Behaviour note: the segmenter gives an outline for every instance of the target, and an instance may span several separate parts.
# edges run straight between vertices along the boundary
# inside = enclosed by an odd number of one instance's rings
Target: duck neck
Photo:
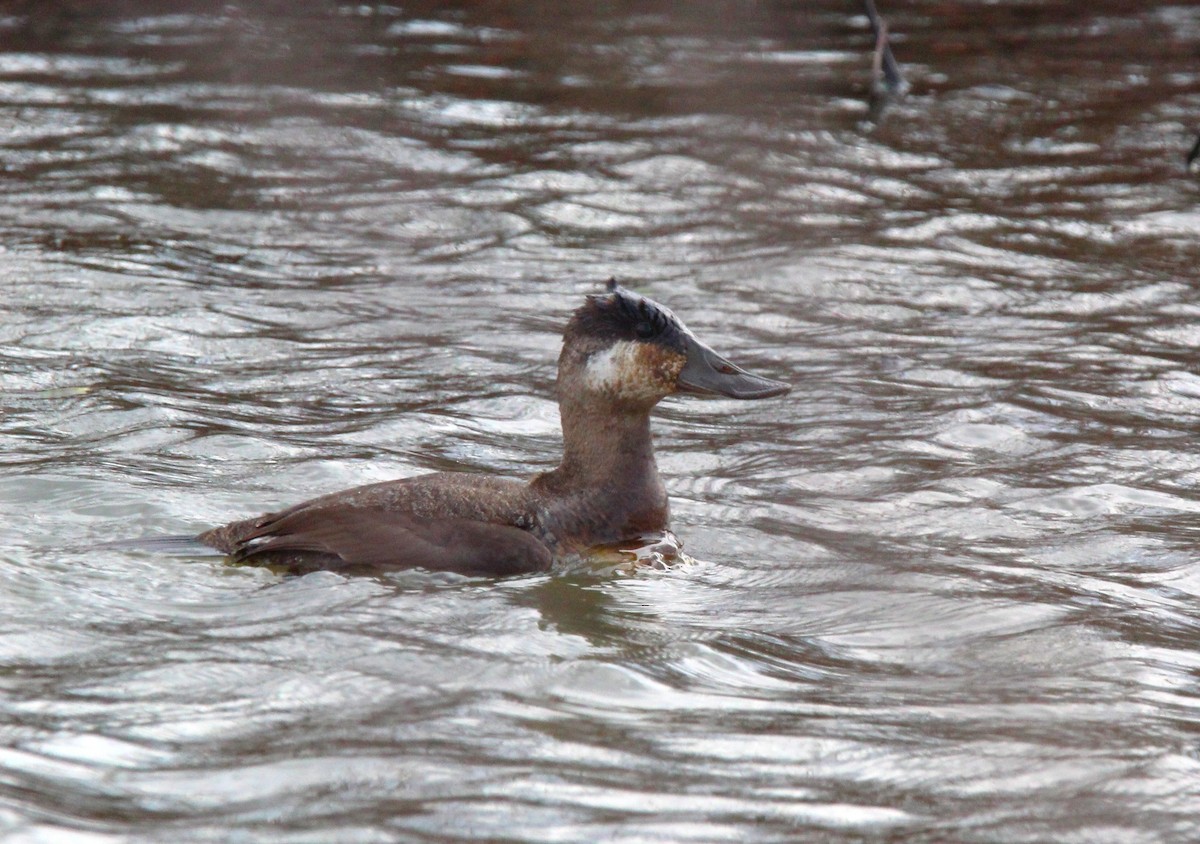
[[[610,527],[615,536],[591,536],[594,541],[610,541],[642,532],[666,529],[668,516],[667,498],[655,463],[650,426],[650,408],[632,408],[622,407],[598,408],[592,403],[578,404],[565,397],[560,403],[564,441],[564,455],[558,468],[537,478],[534,485],[554,497],[574,501],[570,508],[576,516]]]
[[[598,412],[593,406],[587,412],[566,402],[561,409],[564,444],[562,464],[556,471],[587,486],[596,486],[608,483],[628,483],[648,474],[657,479],[657,469],[654,457],[649,410],[630,410],[616,409]]]

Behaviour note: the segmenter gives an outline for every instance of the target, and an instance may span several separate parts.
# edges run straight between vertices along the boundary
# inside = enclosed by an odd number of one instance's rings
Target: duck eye
[[[649,339],[657,333],[654,325],[648,321],[640,321],[635,328],[635,332],[640,339]]]

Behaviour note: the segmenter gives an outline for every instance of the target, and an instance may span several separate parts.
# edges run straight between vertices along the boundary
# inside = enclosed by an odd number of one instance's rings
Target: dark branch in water
[[[869,120],[873,123],[878,123],[886,106],[891,102],[907,93],[909,86],[902,74],[890,46],[887,26],[878,13],[874,0],[864,0],[864,5],[875,40],[872,81],[869,104],[870,112]]]
[[[1188,155],[1187,154],[1186,165],[1190,170],[1192,165],[1200,155],[1200,136],[1198,136],[1196,141]]]
[[[904,94],[908,89],[908,85],[904,79],[890,46],[886,24],[879,15],[873,0],[864,0],[865,9],[875,38],[874,72],[876,85],[882,84],[891,95]]]

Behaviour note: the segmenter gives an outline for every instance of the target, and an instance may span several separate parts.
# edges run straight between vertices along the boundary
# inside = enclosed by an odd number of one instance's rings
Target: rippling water
[[[1200,182],[1182,165],[1200,114],[1200,9],[1163,3],[883,3],[912,92],[869,123],[870,38],[856,3],[821,3],[371,5],[27,2],[6,7],[0,29],[0,831],[11,842],[221,841],[646,841],[1185,842],[1200,839],[1200,370]],[[357,483],[446,469],[521,475],[553,466],[559,451],[552,364],[567,313],[611,274],[668,304],[733,360],[797,385],[786,399],[757,403],[667,401],[656,428],[677,531],[696,562],[662,571],[565,574],[492,581],[405,574],[379,580],[319,574],[284,580],[265,570],[94,547],[127,536],[182,533]]]

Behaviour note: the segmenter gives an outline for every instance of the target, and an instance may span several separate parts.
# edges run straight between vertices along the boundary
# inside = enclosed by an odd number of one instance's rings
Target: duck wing
[[[375,570],[415,568],[475,575],[499,576],[549,570],[552,562],[551,549],[528,532],[515,527],[462,518],[419,519],[410,513],[370,507],[307,507],[268,515],[238,541],[232,555],[239,561],[281,565],[300,572],[318,569],[344,570]]]

